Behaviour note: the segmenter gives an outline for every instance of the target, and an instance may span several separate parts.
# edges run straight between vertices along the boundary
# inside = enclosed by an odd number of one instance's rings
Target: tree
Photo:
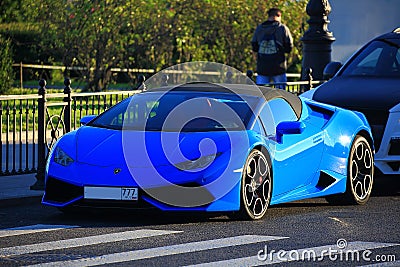
[[[301,59],[301,38],[307,0],[274,0],[266,1],[250,0],[246,1],[236,0],[80,0],[16,0],[15,5],[11,0],[6,0],[7,5],[15,7],[13,12],[8,12],[8,18],[16,20],[23,19],[35,25],[40,25],[40,37],[34,57],[38,54],[44,62],[61,61],[63,65],[84,67],[81,74],[87,85],[87,90],[97,91],[106,89],[111,79],[111,67],[160,69],[188,61],[212,61],[226,64],[241,70],[255,69],[256,60],[251,48],[250,41],[256,26],[267,18],[267,10],[272,7],[278,7],[283,10],[283,21],[290,29],[294,38],[295,47],[289,57],[288,62],[290,70],[299,72]],[[23,12],[14,11],[19,7]]]
[[[202,0],[182,1],[177,0],[166,3],[162,1],[152,1],[158,2],[157,9],[149,13],[158,19],[155,21],[147,16],[143,16],[143,25],[153,25],[159,34],[149,27],[146,32],[155,39],[146,41],[151,44],[152,50],[147,53],[153,56],[158,50],[161,57],[154,56],[158,59],[164,59],[155,63],[157,69],[161,67],[189,61],[214,61],[226,64],[242,70],[255,69],[255,58],[251,48],[250,41],[256,26],[267,19],[267,10],[272,7],[280,7],[284,12],[283,21],[291,30],[295,43],[295,47],[289,56],[288,63],[293,66],[301,64],[301,38],[305,12],[306,0],[293,1],[289,0],[260,1],[256,0],[243,1],[237,0]],[[298,67],[291,67],[299,71]]]
[[[0,1],[0,23],[2,23],[7,22],[5,23],[13,22],[17,22],[21,21],[22,17],[21,6],[21,0],[4,0]]]
[[[5,93],[11,88],[13,81],[13,75],[14,77],[12,66],[13,61],[12,56],[11,42],[9,39],[5,39],[4,37],[0,35],[0,94],[4,94]]]

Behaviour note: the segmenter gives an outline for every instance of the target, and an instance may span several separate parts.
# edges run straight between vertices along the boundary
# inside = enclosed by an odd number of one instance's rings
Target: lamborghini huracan
[[[372,191],[374,167],[374,155],[372,134],[365,117],[359,113],[301,98],[288,92],[255,85],[202,82],[189,82],[177,85],[149,88],[122,101],[98,116],[88,116],[81,119],[81,127],[64,135],[53,147],[47,161],[46,172],[46,185],[42,203],[68,211],[81,207],[146,208],[157,208],[164,211],[191,211],[222,212],[234,217],[254,220],[263,218],[270,205],[315,197],[325,197],[330,203],[363,204],[367,202]]]

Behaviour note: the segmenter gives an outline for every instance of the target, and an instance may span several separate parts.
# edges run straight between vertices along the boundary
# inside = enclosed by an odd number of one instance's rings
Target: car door
[[[305,121],[305,128],[301,134],[288,134],[283,136],[282,143],[276,142],[273,154],[273,177],[274,175],[273,192],[274,195],[279,195],[309,184],[314,176],[318,172],[324,145],[324,136],[320,128],[313,125]],[[297,121],[298,119],[290,104],[284,98],[276,98],[271,100],[265,105],[260,114],[268,136],[276,136],[276,126],[283,121]]]

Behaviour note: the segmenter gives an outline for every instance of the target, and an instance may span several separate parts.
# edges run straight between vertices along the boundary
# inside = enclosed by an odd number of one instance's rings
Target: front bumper
[[[383,174],[392,175],[400,175],[400,112],[390,112],[381,143],[379,149],[375,155],[375,165]]]
[[[129,175],[121,175],[118,180],[116,176],[101,177],[98,173],[89,177],[81,174],[80,177],[86,177],[86,179],[70,178],[76,175],[68,176],[59,172],[60,176],[50,172],[46,179],[46,186],[42,204],[60,208],[72,206],[70,207],[117,208],[142,209],[145,208],[156,208],[166,211],[233,211],[239,209],[239,197],[241,172],[227,172],[221,180],[227,179],[237,182],[227,189],[223,186],[213,186],[203,185],[190,179],[183,183],[178,183],[184,190],[179,190],[172,188],[170,183],[149,188],[145,190],[135,182],[133,178]],[[139,199],[136,201],[118,200],[96,199],[85,199],[84,192],[85,186],[108,187],[139,187]],[[177,202],[171,203],[182,203],[182,205],[176,205],[168,204],[161,197],[167,195],[172,196]],[[198,202],[205,204],[193,205]],[[86,166],[85,171],[91,168]],[[148,174],[142,177],[150,177]],[[187,206],[185,201],[190,202]],[[120,173],[124,173],[123,169]],[[57,169],[53,168],[54,172]]]

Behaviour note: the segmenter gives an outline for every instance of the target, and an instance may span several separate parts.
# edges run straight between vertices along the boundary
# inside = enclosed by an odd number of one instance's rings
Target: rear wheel
[[[257,220],[263,218],[269,205],[272,193],[272,177],[270,161],[268,159],[265,154],[258,150],[252,150],[247,159],[242,172],[241,189],[241,203],[239,212],[235,213],[233,217],[240,219],[246,219]]]
[[[368,200],[371,194],[372,190],[374,170],[373,153],[371,148],[367,140],[363,136],[357,135],[354,141],[349,154],[347,176],[346,190],[343,194],[330,196],[326,197],[328,202],[334,204],[365,204]]]

